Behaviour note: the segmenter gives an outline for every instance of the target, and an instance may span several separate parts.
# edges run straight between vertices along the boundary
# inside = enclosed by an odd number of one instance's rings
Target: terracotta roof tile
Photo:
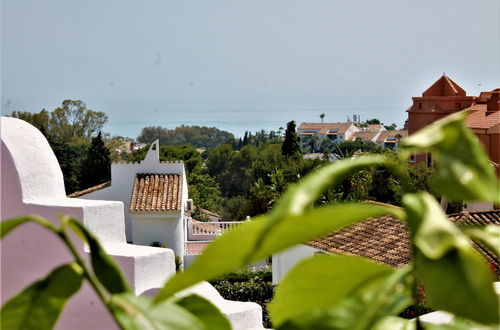
[[[147,211],[180,211],[181,207],[182,187],[183,186],[182,175],[176,174],[136,174],[133,187],[130,205],[130,211],[134,212]]]
[[[390,216],[375,218],[356,224],[306,243],[306,245],[328,252],[365,257],[394,267],[400,267],[409,263],[411,258],[411,250],[408,232],[404,224],[399,220]],[[495,211],[477,212],[464,212],[448,216],[451,221],[457,223],[468,225],[485,225],[489,224],[500,225],[500,209]],[[498,258],[492,253],[483,247],[476,244],[476,246],[489,261],[494,263],[498,268],[500,264]]]
[[[71,194],[67,195],[67,197],[72,198],[74,198],[82,196],[95,191],[100,190],[104,188],[112,186],[111,185],[111,181],[107,181],[107,182],[102,183],[85,189],[80,191],[74,192]]]
[[[487,112],[487,104],[476,104],[464,110],[470,112],[466,119],[466,123],[469,128],[488,129],[496,125],[500,124],[500,111],[491,112]]]

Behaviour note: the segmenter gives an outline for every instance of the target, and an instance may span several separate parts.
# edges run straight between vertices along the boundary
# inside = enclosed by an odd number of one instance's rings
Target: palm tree
[[[324,121],[325,114],[323,113],[321,114],[320,115],[321,123],[325,122]]]

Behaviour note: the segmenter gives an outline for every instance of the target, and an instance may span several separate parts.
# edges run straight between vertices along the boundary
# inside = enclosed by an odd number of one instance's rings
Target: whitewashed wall
[[[322,251],[309,246],[303,245],[302,244],[293,247],[282,252],[278,254],[272,255],[272,273],[273,283],[278,284],[288,271],[292,268],[299,262],[305,258],[313,256],[316,252],[322,252]]]

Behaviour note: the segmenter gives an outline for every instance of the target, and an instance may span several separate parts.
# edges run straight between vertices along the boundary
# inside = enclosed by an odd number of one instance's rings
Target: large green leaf
[[[172,300],[168,300],[156,305],[152,305],[151,300],[144,297],[137,297],[130,293],[123,293],[112,296],[110,307],[115,318],[122,328],[130,330],[182,330],[201,329],[199,330],[214,329],[214,325],[219,325],[221,330],[229,329],[228,324],[222,321],[220,313],[215,307],[201,297],[195,298],[190,298],[181,302],[184,306],[177,305]],[[208,325],[208,322],[217,322],[212,325]],[[200,313],[200,316],[194,315],[193,312]],[[208,313],[215,313],[210,317]]]
[[[408,281],[409,268],[401,269],[396,271],[389,267],[363,258],[338,255],[318,255],[301,262],[288,272],[277,288],[274,299],[269,305],[269,309],[274,325],[284,329],[309,329],[313,328],[330,329],[369,329],[380,319],[388,315],[397,314],[409,304],[411,294],[405,289]]]
[[[190,295],[175,301],[175,304],[182,307],[186,310],[197,317],[205,325],[207,330],[230,330],[231,326],[229,322],[220,311],[219,309],[207,300],[199,296],[195,295]]]
[[[22,291],[5,303],[0,312],[1,325],[1,329],[10,330],[17,330],[24,329],[28,330],[41,329],[52,329],[65,305],[69,298],[78,291],[81,286],[83,278],[83,270],[75,263],[61,266],[55,269],[44,279],[36,282]]]
[[[29,222],[35,222],[49,229],[50,230],[54,230],[53,224],[48,221],[44,219],[34,215],[28,215],[26,216],[17,217],[12,219],[6,220],[0,222],[0,239],[6,235],[20,225]]]
[[[463,123],[466,116],[466,112],[460,112],[446,117],[424,128],[401,142],[400,147],[404,152],[431,152],[436,162],[436,173],[433,179],[433,190],[453,200],[464,201],[487,201],[500,202],[500,183],[489,163],[488,158],[479,140]]]
[[[499,302],[493,288],[493,279],[485,262],[473,247],[470,240],[453,224],[447,218],[434,198],[427,193],[405,195],[403,202],[407,211],[407,222],[410,228],[414,249],[414,260],[418,274],[424,285],[428,305],[434,309],[448,311],[454,314],[486,324],[499,323]]]
[[[276,223],[265,231],[263,230],[266,224],[266,218],[249,222],[234,229],[219,238],[210,244],[201,256],[196,259],[184,272],[176,274],[159,293],[154,301],[160,301],[170,296],[174,293],[190,286],[200,281],[213,279],[225,273],[239,269],[249,263],[253,263],[282,250],[300,243],[306,242],[312,239],[372,217],[380,216],[386,214],[394,214],[403,218],[404,213],[397,208],[382,205],[366,204],[339,204],[323,207],[319,207],[301,215],[289,216],[283,221]],[[262,243],[255,249],[255,242],[260,239]]]
[[[127,292],[131,291],[130,287],[117,264],[104,250],[95,236],[78,220],[70,217],[62,217],[63,223],[68,225],[83,239],[88,243],[90,251],[90,257],[92,266],[94,273],[103,286],[112,294]]]
[[[481,228],[479,227],[463,228],[462,231],[471,238],[479,243],[483,245],[494,253],[495,253],[498,258],[500,258],[500,226],[490,224]]]

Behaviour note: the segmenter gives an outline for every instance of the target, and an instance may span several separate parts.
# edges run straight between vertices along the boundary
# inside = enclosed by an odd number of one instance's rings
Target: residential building
[[[408,231],[402,221],[391,216],[376,217],[353,225],[311,241],[296,246],[273,256],[273,282],[278,283],[292,267],[305,258],[312,256],[318,253],[340,254],[363,257],[396,268],[403,267],[411,262],[411,245]],[[500,226],[500,210],[477,212],[462,212],[448,216],[450,221],[459,224],[476,226],[493,225]],[[477,246],[493,270],[500,271],[500,263],[498,257],[487,249]]]
[[[186,236],[184,222],[184,213],[188,204],[188,189],[184,165],[182,161],[162,162],[159,158],[159,141],[155,140],[151,145],[143,161],[132,163],[113,163],[111,167],[111,182],[94,187],[69,195],[69,197],[77,197],[96,200],[115,200],[124,202],[125,210],[126,237],[128,241],[140,245],[151,245],[155,242],[173,249],[176,255],[184,258],[184,242]]]
[[[404,130],[386,130],[381,132],[380,132],[375,140],[375,141],[380,147],[387,148],[394,150],[397,150],[399,144],[402,139],[408,136],[408,131]]]
[[[447,76],[443,75],[419,97],[412,97],[413,103],[408,110],[408,119],[406,124],[409,135],[414,133],[431,123],[448,115],[454,113],[461,111],[465,111],[469,112],[469,116],[466,121],[468,127],[471,128],[483,144],[492,162],[500,164],[500,124],[499,97],[500,89],[481,93],[478,97],[472,96],[467,96],[466,91]],[[432,160],[429,154],[421,154],[412,156],[411,162],[426,162],[430,167],[432,164]],[[500,168],[496,167],[497,174],[500,175]]]
[[[308,146],[313,143],[319,146],[323,140],[327,139],[335,143],[340,143],[348,140],[353,133],[361,130],[351,122],[345,123],[301,123],[297,130],[302,146]]]

